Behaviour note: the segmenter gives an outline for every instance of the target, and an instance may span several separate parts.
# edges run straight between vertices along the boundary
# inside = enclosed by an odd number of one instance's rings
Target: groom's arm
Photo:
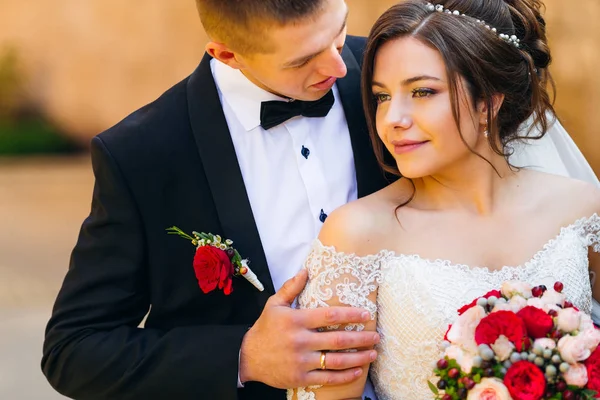
[[[92,160],[96,180],[90,216],[85,220],[72,256],[69,269],[55,304],[52,317],[48,324],[43,349],[42,369],[52,386],[66,396],[79,399],[165,399],[236,398],[239,348],[249,326],[206,326],[180,327],[169,330],[145,329],[137,328],[150,305],[147,263],[147,251],[140,214],[116,163],[100,138],[92,141]]]
[[[238,367],[243,381],[255,381],[281,388],[329,383],[338,384],[356,380],[355,368],[368,362],[368,352],[338,353],[332,358],[337,369],[313,372],[318,365],[318,349],[324,348],[340,350],[373,346],[379,338],[367,332],[341,332],[327,335],[315,332],[314,327],[360,322],[369,318],[365,310],[349,308],[321,310],[295,310],[289,306],[306,282],[297,278],[289,281],[268,301],[260,317],[249,330],[247,325],[212,325],[177,327],[167,330],[137,328],[151,304],[149,289],[148,252],[142,219],[129,188],[116,162],[100,137],[92,141],[92,160],[96,179],[91,213],[84,223],[70,265],[47,328],[43,351],[42,368],[52,386],[61,393],[76,399],[235,399],[237,395]]]

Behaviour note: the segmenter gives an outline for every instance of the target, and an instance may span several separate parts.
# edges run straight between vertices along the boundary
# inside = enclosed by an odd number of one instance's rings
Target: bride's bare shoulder
[[[403,195],[403,188],[393,184],[370,195],[349,203],[337,209],[328,216],[318,237],[322,243],[329,246],[333,246],[339,251],[361,255],[373,254],[380,250],[381,239],[393,226],[395,219],[395,208],[401,203],[400,199]]]
[[[529,179],[533,179],[532,187],[540,195],[540,201],[555,209],[556,213],[564,216],[565,221],[575,220],[581,217],[591,216],[595,213],[600,214],[600,186],[587,182],[571,178],[564,177],[538,172],[534,172]]]

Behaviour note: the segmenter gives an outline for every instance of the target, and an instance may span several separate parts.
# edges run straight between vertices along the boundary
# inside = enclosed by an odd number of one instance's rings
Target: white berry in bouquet
[[[595,327],[590,317],[573,306],[563,293],[564,285],[558,281],[551,288],[541,285],[533,287],[526,283],[517,281],[508,281],[503,284],[500,290],[491,291],[459,309],[457,321],[450,326],[444,339],[449,342],[437,363],[434,372],[438,379],[436,383],[428,382],[437,400],[467,400],[496,399],[531,400],[551,399],[556,400],[580,400],[600,398],[600,330]]]

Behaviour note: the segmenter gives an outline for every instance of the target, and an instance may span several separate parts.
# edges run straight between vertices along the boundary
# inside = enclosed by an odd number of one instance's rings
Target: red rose
[[[480,298],[477,298],[470,303],[462,307],[457,310],[459,315],[461,315],[469,309],[473,307],[477,304],[477,300]],[[497,290],[493,290],[480,297],[486,298],[486,299],[492,296],[494,296],[498,298],[502,297],[501,292]]]
[[[504,378],[504,383],[508,390],[513,400],[538,400],[543,398],[546,388],[546,381],[543,372],[534,364],[528,361],[519,361],[511,366],[508,370]]]
[[[595,351],[584,362],[585,367],[586,365],[588,375],[588,379],[587,388],[591,390],[595,390],[597,393],[595,398],[600,398],[600,347],[597,347]]]
[[[483,344],[491,345],[497,340],[500,335],[506,336],[516,347],[518,351],[522,351],[524,347],[524,340],[527,336],[527,332],[525,324],[522,319],[512,312],[503,310],[489,314],[480,321],[475,331],[475,340],[478,345]]]
[[[530,306],[526,306],[517,313],[516,315],[524,321],[528,335],[534,338],[544,338],[553,329],[554,325],[552,317],[542,310],[536,307]]]
[[[208,293],[218,288],[223,290],[224,294],[229,295],[232,291],[232,277],[234,272],[232,263],[227,255],[224,251],[213,246],[208,245],[197,248],[194,258],[193,265],[196,277],[203,293]]]

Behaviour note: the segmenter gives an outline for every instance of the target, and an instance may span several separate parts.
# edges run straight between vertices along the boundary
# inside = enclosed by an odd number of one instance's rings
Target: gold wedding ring
[[[321,351],[320,360],[320,369],[322,370],[326,370],[326,356],[327,352],[325,351]]]

